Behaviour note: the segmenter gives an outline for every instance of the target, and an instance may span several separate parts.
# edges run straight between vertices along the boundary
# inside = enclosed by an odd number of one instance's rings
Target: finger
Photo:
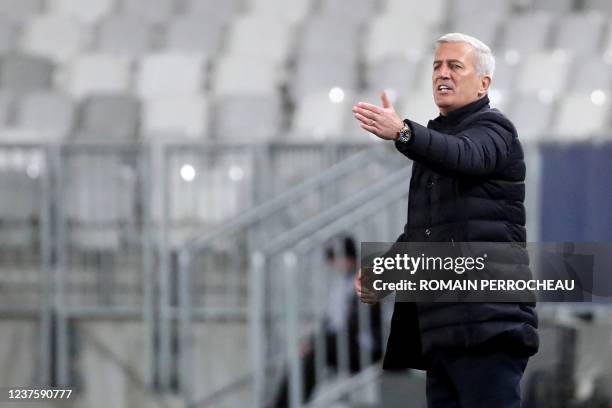
[[[373,126],[368,125],[361,123],[360,125],[363,129],[376,135],[377,129]]]
[[[374,120],[363,115],[357,113],[353,115],[355,116],[355,118],[361,122],[367,125],[373,125]]]
[[[381,98],[383,103],[383,107],[386,108],[393,108],[393,105],[386,90],[385,89],[382,93]]]
[[[357,106],[360,108],[365,109],[374,113],[378,114],[382,113],[382,109],[379,107],[375,105],[364,102],[359,102]]]
[[[354,111],[355,115],[359,114],[360,115],[369,119],[374,120],[375,120],[380,117],[379,115],[369,110],[358,108],[355,110]]]
[[[374,129],[378,129],[378,124],[372,120],[368,119],[361,117],[363,118],[357,118],[359,122],[360,125],[362,125],[370,127]]]

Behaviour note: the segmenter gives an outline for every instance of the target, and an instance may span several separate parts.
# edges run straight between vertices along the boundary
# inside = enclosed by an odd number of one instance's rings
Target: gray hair
[[[448,43],[466,43],[473,47],[476,53],[476,68],[479,76],[490,76],[492,79],[495,68],[495,59],[489,47],[478,39],[468,35],[460,33],[447,33],[439,38],[436,42],[437,44]]]

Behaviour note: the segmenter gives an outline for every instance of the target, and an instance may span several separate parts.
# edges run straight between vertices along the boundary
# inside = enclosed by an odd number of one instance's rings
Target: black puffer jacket
[[[409,195],[408,218],[403,234],[397,240],[401,242],[476,242],[526,242],[524,198],[525,194],[525,167],[522,150],[515,127],[502,113],[489,107],[488,96],[484,97],[472,103],[429,122],[427,128],[411,121],[405,121],[413,130],[413,137],[408,143],[396,142],[396,149],[414,161]],[[413,368],[426,369],[430,354],[440,348],[460,348],[491,347],[520,355],[532,355],[538,350],[537,318],[533,303],[414,303],[396,302],[384,365],[385,369]]]

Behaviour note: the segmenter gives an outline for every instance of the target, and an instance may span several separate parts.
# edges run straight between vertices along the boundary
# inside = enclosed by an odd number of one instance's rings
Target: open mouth
[[[436,87],[436,90],[440,92],[447,92],[452,90],[452,88],[451,87],[447,85],[441,84]]]

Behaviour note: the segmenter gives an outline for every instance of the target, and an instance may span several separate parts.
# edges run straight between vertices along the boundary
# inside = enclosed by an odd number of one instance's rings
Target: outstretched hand
[[[397,140],[399,131],[403,128],[404,124],[402,120],[396,112],[387,92],[383,91],[381,97],[383,104],[382,108],[365,102],[360,102],[354,106],[352,110],[361,127],[379,137],[386,140]]]

